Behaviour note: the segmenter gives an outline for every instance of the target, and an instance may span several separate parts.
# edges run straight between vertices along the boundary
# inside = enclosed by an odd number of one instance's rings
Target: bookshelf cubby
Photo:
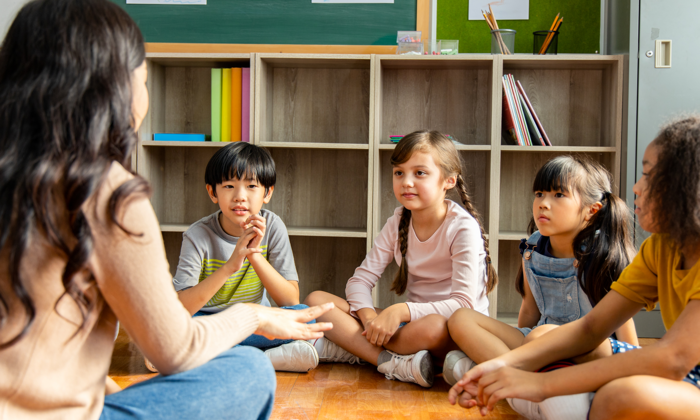
[[[482,217],[489,240],[492,259],[501,279],[498,287],[489,295],[491,315],[515,323],[521,300],[513,286],[520,258],[517,248],[532,213],[531,182],[538,167],[553,156],[574,153],[584,154],[604,164],[614,175],[618,192],[621,156],[623,62],[620,56],[580,55],[537,56],[527,55],[502,56],[490,55],[426,56],[301,54],[147,54],[151,108],[141,128],[136,170],[153,184],[152,202],[159,220],[172,273],[176,269],[183,233],[190,224],[218,209],[206,196],[203,178],[207,161],[223,143],[151,142],[153,132],[210,133],[210,67],[251,66],[251,142],[267,148],[275,160],[278,173],[275,193],[267,208],[279,215],[287,225],[299,275],[301,300],[313,290],[324,290],[344,297],[345,283],[362,261],[385,222],[398,204],[393,194],[390,157],[395,145],[389,142],[389,135],[401,135],[420,129],[434,129],[453,136],[464,163],[463,169],[472,199]],[[521,81],[554,147],[503,145],[501,132],[502,75],[510,73]],[[375,304],[382,308],[405,299],[388,290],[398,267],[392,263],[386,270],[374,294]],[[449,197],[460,203],[457,193]]]

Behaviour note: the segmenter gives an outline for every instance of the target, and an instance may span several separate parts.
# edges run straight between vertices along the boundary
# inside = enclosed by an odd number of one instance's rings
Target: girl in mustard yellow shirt
[[[498,400],[511,397],[537,401],[556,396],[596,391],[589,414],[589,419],[649,418],[686,419],[696,417],[700,409],[700,369],[698,365],[700,358],[700,244],[700,115],[676,121],[663,128],[655,140],[647,147],[643,159],[643,174],[632,190],[637,195],[635,212],[640,226],[653,235],[642,244],[638,255],[612,286],[612,290],[583,318],[560,327],[525,345],[473,368],[450,390],[449,399],[465,407],[481,406],[482,415],[493,409]],[[594,349],[643,307],[652,310],[658,301],[667,332],[660,340],[652,345],[574,366],[545,373],[531,373],[552,362],[584,354]]]

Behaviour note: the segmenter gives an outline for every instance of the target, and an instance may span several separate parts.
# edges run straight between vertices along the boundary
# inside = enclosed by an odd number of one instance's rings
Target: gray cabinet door
[[[637,139],[635,180],[641,176],[642,167],[641,163],[645,148],[656,136],[661,126],[670,119],[683,113],[700,112],[700,46],[700,1],[676,0],[640,0],[639,11],[638,90],[637,111]],[[634,317],[639,337],[660,337],[665,332],[658,309],[650,313],[642,312]],[[671,68],[656,68],[656,40],[671,40]],[[649,235],[637,227],[637,243]],[[634,53],[630,50],[630,61],[634,61]]]

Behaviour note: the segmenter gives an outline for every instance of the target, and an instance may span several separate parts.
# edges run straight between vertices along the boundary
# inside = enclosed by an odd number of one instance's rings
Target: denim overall
[[[577,269],[574,258],[552,258],[534,250],[541,236],[538,231],[531,235],[529,239],[521,244],[526,279],[541,315],[537,326],[547,324],[562,325],[577,320],[592,310],[592,304],[579,283],[577,276]],[[532,329],[528,328],[517,328],[526,336]]]

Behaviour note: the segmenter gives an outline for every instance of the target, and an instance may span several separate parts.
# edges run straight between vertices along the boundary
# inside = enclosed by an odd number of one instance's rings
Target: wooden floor
[[[387,380],[372,365],[322,364],[317,369],[305,374],[278,372],[276,396],[272,419],[298,419],[302,420],[323,419],[414,419],[428,420],[439,419],[461,419],[482,418],[476,409],[467,410],[450,405],[447,401],[448,386],[441,377],[437,377],[433,387],[428,390],[417,385]],[[122,330],[116,342],[109,375],[123,388],[155,376],[146,369],[141,353]],[[507,403],[501,401],[492,414],[484,419],[525,419],[510,409]],[[651,340],[643,340],[644,345]]]

